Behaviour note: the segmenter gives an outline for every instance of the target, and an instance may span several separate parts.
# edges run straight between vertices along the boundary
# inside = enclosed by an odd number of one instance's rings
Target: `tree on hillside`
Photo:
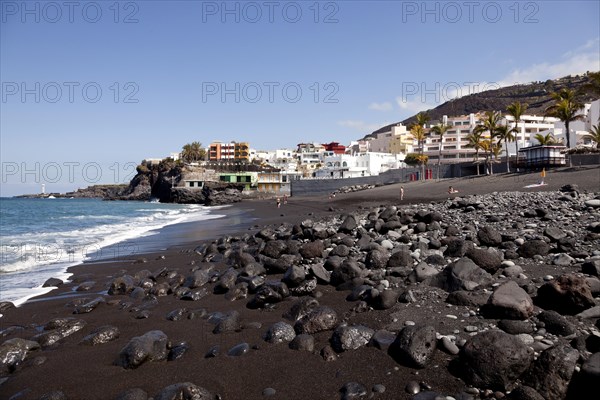
[[[497,127],[496,136],[498,140],[498,144],[504,141],[504,145],[506,154],[506,160],[507,172],[511,173],[510,172],[510,161],[508,147],[508,142],[516,140],[513,134],[515,132],[515,128],[511,128],[507,125],[501,125]]]
[[[517,101],[511,104],[507,107],[507,111],[509,115],[513,117],[515,122],[514,130],[515,134],[516,153],[518,157],[519,146],[518,137],[518,124],[521,120],[522,116],[526,111],[529,105],[523,104]]]
[[[570,148],[570,131],[569,126],[571,122],[583,119],[583,115],[578,113],[581,108],[583,108],[583,103],[575,99],[575,91],[568,89],[563,89],[559,91],[551,94],[554,104],[547,108],[545,112],[546,116],[554,117],[560,119],[565,125],[565,134],[567,147]]]
[[[182,151],[180,154],[180,159],[184,162],[190,163],[200,161],[205,159],[206,155],[206,150],[202,146],[200,142],[194,141],[183,146]]]
[[[558,143],[556,139],[552,133],[548,133],[544,135],[539,133],[534,136],[534,137],[537,142],[541,145],[551,145],[556,144]]]
[[[440,178],[440,173],[442,153],[442,143],[444,134],[451,128],[451,126],[447,124],[443,123],[440,123],[432,127],[430,132],[439,136],[439,149],[437,169],[437,176],[439,180]]]
[[[474,132],[468,135],[467,138],[468,143],[465,147],[473,148],[475,149],[475,153],[474,160],[477,166],[477,175],[480,175],[479,160],[479,150],[482,149],[482,144],[483,138],[481,133],[477,132],[474,131]]]
[[[590,128],[590,133],[585,135],[585,137],[589,138],[594,142],[596,143],[596,148],[600,150],[600,124],[598,125],[592,126],[591,130]]]
[[[423,156],[424,158],[423,149],[424,145],[423,145],[426,135],[425,136],[425,131],[422,125],[421,125],[417,124],[413,125],[410,132],[414,139],[418,142],[419,152],[422,162]],[[424,179],[424,167],[425,163],[421,162],[422,170],[422,179]]]
[[[588,72],[587,75],[590,79],[590,81],[584,85],[580,90],[582,93],[591,95],[595,98],[600,98],[600,70],[595,72]]]

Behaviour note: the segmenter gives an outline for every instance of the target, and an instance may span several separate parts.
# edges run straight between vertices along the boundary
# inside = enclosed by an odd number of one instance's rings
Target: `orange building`
[[[210,144],[208,154],[210,161],[231,160],[238,161],[249,161],[250,155],[249,142],[232,142],[228,143],[214,142]]]

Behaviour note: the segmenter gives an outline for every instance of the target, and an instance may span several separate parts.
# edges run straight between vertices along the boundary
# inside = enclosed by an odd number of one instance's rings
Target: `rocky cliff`
[[[166,203],[196,204],[215,205],[228,204],[241,201],[241,193],[244,186],[223,182],[207,182],[202,190],[191,190],[178,186],[182,180],[185,174],[194,173],[189,168],[170,160],[164,160],[158,164],[152,164],[143,162],[137,168],[137,173],[124,191],[113,198],[120,200],[144,200],[157,199],[161,202]]]

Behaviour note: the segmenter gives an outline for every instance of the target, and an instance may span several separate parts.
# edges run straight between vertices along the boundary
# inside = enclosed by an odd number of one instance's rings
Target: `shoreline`
[[[262,399],[267,388],[274,388],[277,392],[273,399],[334,398],[347,382],[361,382],[369,393],[376,383],[385,385],[385,392],[371,392],[376,399],[412,399],[404,388],[410,381],[426,382],[435,390],[451,394],[464,390],[464,383],[445,371],[452,356],[438,349],[434,355],[430,366],[424,369],[411,369],[400,365],[384,351],[369,346],[334,354],[328,362],[321,353],[330,342],[332,331],[314,333],[315,348],[312,352],[289,350],[287,344],[271,344],[264,341],[264,334],[275,322],[288,321],[281,317],[292,305],[297,297],[290,297],[270,308],[255,309],[248,306],[253,294],[235,301],[214,290],[215,282],[209,282],[207,295],[196,301],[183,301],[171,294],[147,301],[127,295],[107,295],[108,284],[124,274],[132,275],[174,270],[172,279],[183,279],[195,270],[219,271],[221,275],[230,267],[231,252],[265,229],[278,233],[309,218],[316,223],[330,216],[339,221],[347,215],[364,215],[372,209],[394,205],[413,211],[441,206],[448,201],[447,186],[455,186],[461,196],[506,192],[509,197],[516,193],[556,192],[563,184],[578,183],[581,191],[600,192],[600,167],[573,172],[549,174],[546,186],[529,189],[522,188],[539,178],[538,173],[518,178],[504,176],[454,179],[436,182],[414,182],[384,186],[364,191],[340,194],[331,200],[326,196],[292,197],[278,209],[274,200],[253,200],[234,204],[227,210],[246,219],[239,225],[227,223],[226,219],[213,220],[225,226],[207,231],[205,236],[158,251],[122,260],[69,267],[73,280],[14,309],[3,310],[0,320],[3,328],[20,327],[3,334],[2,342],[15,336],[29,340],[54,318],[69,318],[85,321],[85,327],[55,344],[33,353],[0,385],[0,397],[7,398],[21,392],[22,399],[36,399],[53,390],[64,392],[69,398],[115,399],[127,389],[141,388],[150,396],[177,382],[191,382],[221,395],[223,399]],[[444,334],[461,331],[461,318],[476,326],[489,320],[461,316],[466,308],[447,305],[439,289],[411,286],[421,308],[410,308],[410,304],[398,303],[390,310],[360,310],[358,302],[346,300],[351,291],[319,283],[313,299],[337,312],[340,321],[367,326],[375,330],[400,330],[402,322],[433,323]],[[152,330],[162,330],[173,345],[185,342],[189,349],[182,357],[174,361],[148,362],[133,370],[126,370],[115,365],[120,351],[130,340]],[[81,346],[80,341],[92,331],[106,325],[118,327],[120,332],[118,339],[96,346]],[[223,333],[214,333],[215,326],[211,319],[237,312],[240,323],[237,329]],[[535,277],[560,273],[555,267],[524,263],[525,272]],[[221,246],[221,251],[209,261],[194,250],[203,244]],[[241,357],[226,356],[227,350],[241,342],[249,343],[250,350]],[[91,313],[73,314],[78,307],[99,297],[105,299]],[[269,281],[282,279],[283,273],[271,273],[265,277]],[[210,359],[205,355],[215,346],[219,346],[218,354]],[[75,289],[86,282],[94,282],[86,292]],[[398,193],[401,185],[405,188],[404,202],[399,201]],[[196,233],[192,221],[184,229]],[[445,314],[459,315],[458,319],[448,319]],[[178,224],[171,226],[174,231],[183,228]]]
[[[65,259],[55,263],[41,264],[38,268],[57,271],[46,279],[54,278],[59,279],[66,283],[72,278],[71,268],[83,265],[92,265],[98,263],[123,261],[130,257],[135,257],[167,250],[170,246],[183,246],[195,240],[212,237],[223,224],[218,221],[225,218],[233,219],[232,225],[241,227],[243,215],[241,210],[225,211],[231,206],[203,207],[201,212],[209,211],[207,215],[203,213],[201,219],[194,215],[188,216],[188,221],[174,222],[169,222],[165,225],[157,228],[153,228],[136,235],[128,237],[127,232],[120,232],[118,236],[126,236],[122,239],[112,239],[106,244],[89,253],[81,260],[68,260],[69,254],[64,255]],[[38,286],[19,289],[19,293],[25,293],[30,290],[39,294],[28,294],[12,300],[0,300],[9,301],[17,306],[21,306],[30,299],[45,295],[56,288],[56,286],[44,287],[44,282],[40,282]],[[6,274],[23,274],[24,270]],[[197,230],[198,224],[202,224],[201,228]],[[137,202],[142,204],[147,202]]]

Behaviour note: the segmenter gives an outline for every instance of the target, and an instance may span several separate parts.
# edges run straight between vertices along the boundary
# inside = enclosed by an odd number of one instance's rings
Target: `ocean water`
[[[95,261],[114,258],[124,259],[134,257],[144,249],[131,240],[135,238],[147,238],[157,234],[158,230],[166,226],[185,222],[200,221],[224,217],[223,210],[214,207],[210,208],[197,205],[165,204],[150,202],[108,201],[92,199],[34,199],[0,198],[0,301],[11,301],[18,305],[30,298],[48,292],[53,288],[42,288],[43,283],[50,277],[68,280],[67,268],[85,261]]]

